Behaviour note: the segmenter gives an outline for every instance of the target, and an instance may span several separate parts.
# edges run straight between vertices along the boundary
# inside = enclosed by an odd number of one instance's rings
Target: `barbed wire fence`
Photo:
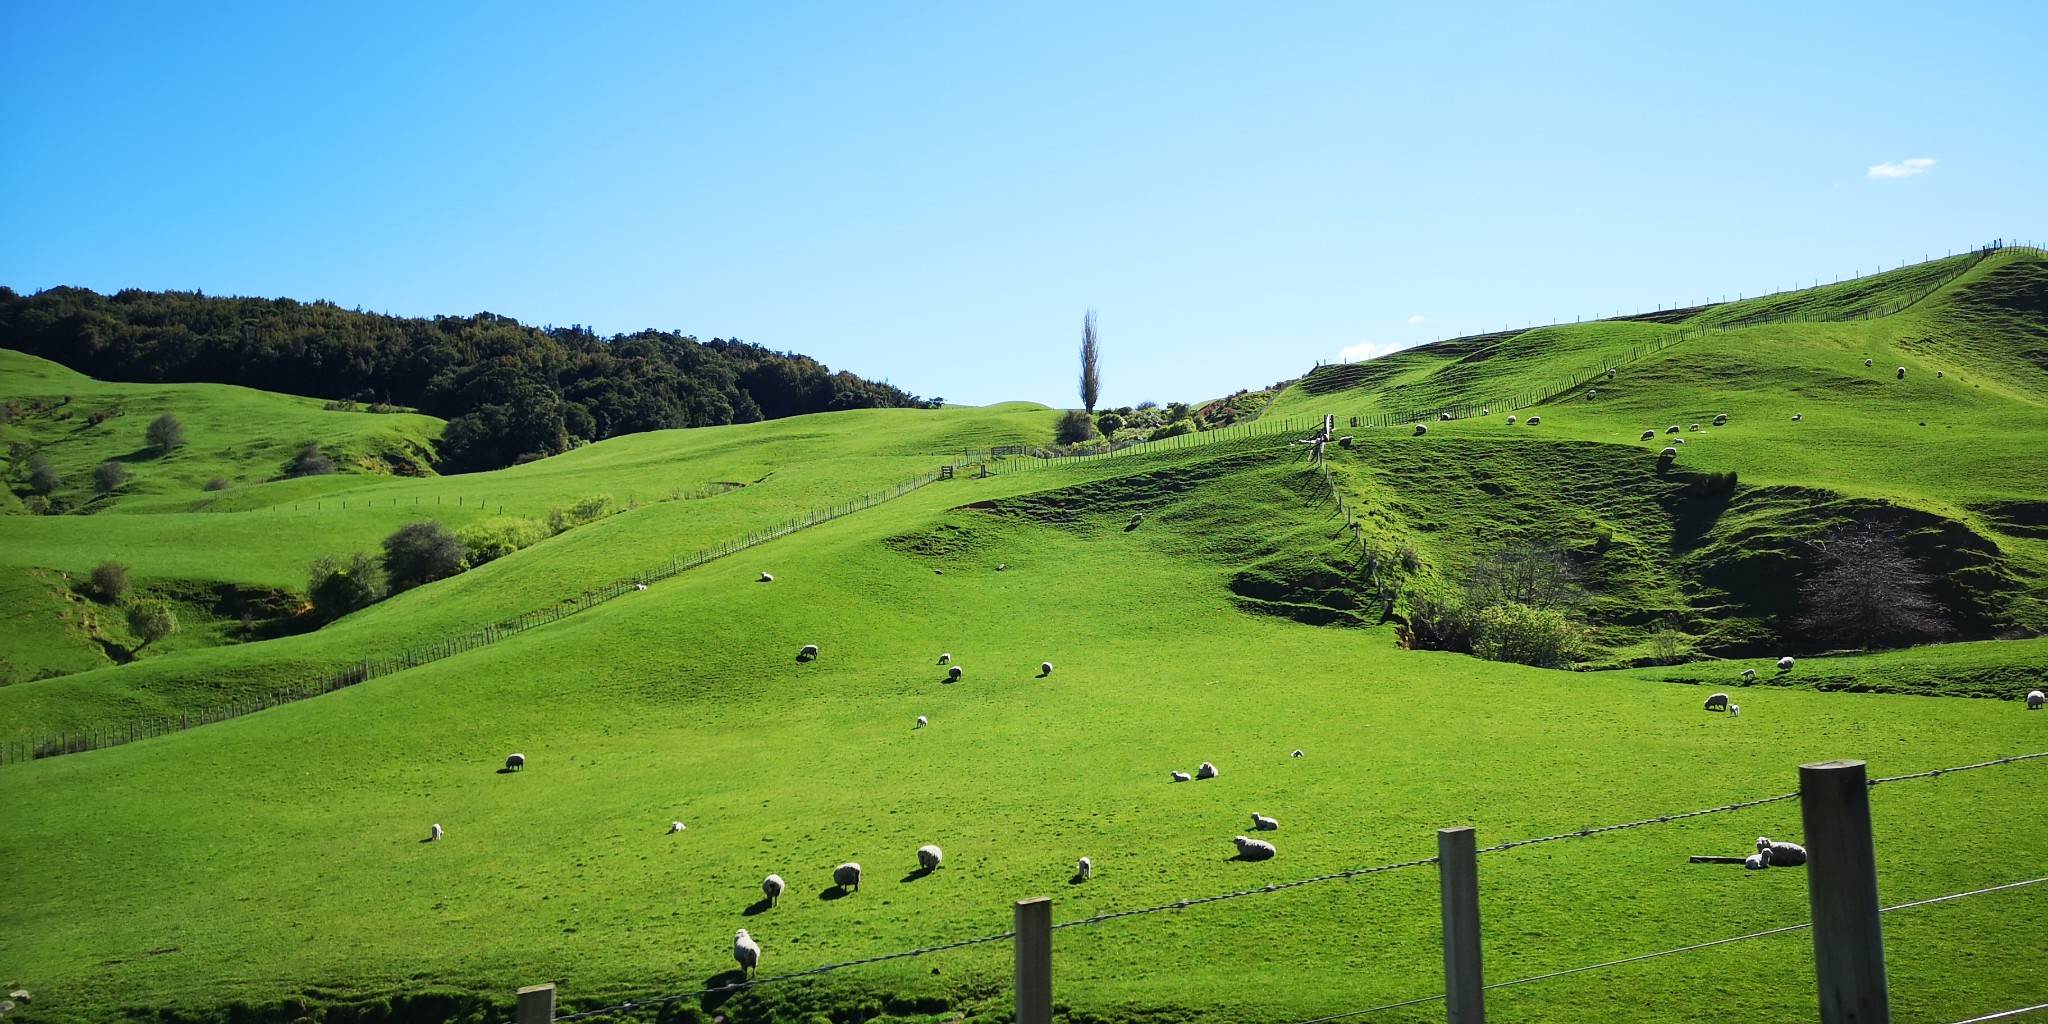
[[[733,554],[895,499],[953,475],[954,463],[861,497],[821,507],[687,555],[679,555],[644,570],[545,606],[460,634],[408,647],[385,657],[369,658],[332,669],[317,679],[211,707],[106,726],[95,726],[0,743],[0,766],[95,750],[230,720],[324,694],[472,651],[585,611]]]
[[[1026,914],[1027,905],[1049,903],[1043,900],[1019,901],[1016,928],[1008,932],[846,961],[765,978],[745,979],[655,998],[620,1002],[555,1017],[556,990],[552,983],[520,989],[515,1024],[562,1024],[668,1005],[709,996],[726,996],[750,989],[880,963],[1009,940],[1043,950],[1042,963],[1032,964],[1020,953],[1017,966],[1018,1024],[1050,1024],[1051,933],[1295,889],[1437,864],[1446,876],[1446,902],[1451,901],[1449,875],[1454,869],[1442,851],[1455,848],[1442,842],[1442,836],[1470,829],[1440,831],[1440,854],[1096,915],[1053,924],[1048,913]],[[1723,814],[1808,797],[1804,790],[1646,818],[1521,839],[1466,851],[1464,857],[1504,852],[1534,845],[1588,837]],[[1477,992],[1496,991],[1711,948],[1816,928],[1812,920],[1478,986]],[[2048,758],[2048,751],[1881,778],[1865,779],[1863,761],[1801,766],[1802,774],[1810,770],[1852,773],[1861,783],[1855,790],[1864,794],[1878,786]],[[2047,875],[1870,908],[1872,922],[1880,915],[2048,883]],[[1321,1024],[1450,999],[1459,979],[1446,976],[1446,991],[1307,1020],[1301,1024]],[[1833,864],[1808,864],[1810,889],[1814,895],[1816,920],[1828,913],[1821,876],[1837,870]],[[1838,811],[1823,796],[1819,805],[1802,804],[1811,843],[1818,812],[1823,828],[1840,823],[1832,818]],[[1872,843],[1866,798],[1851,842]],[[1445,946],[1470,941],[1476,966],[1478,934],[1453,935],[1447,916]],[[2002,1019],[2043,1008],[2027,1007],[1957,1023]],[[1027,998],[1026,988],[1044,988],[1043,999]],[[1026,1007],[1043,1005],[1044,1016],[1035,1016]],[[1854,809],[1844,817],[1856,827]],[[1875,901],[1874,872],[1870,895]],[[1846,777],[1828,780],[1848,784]]]

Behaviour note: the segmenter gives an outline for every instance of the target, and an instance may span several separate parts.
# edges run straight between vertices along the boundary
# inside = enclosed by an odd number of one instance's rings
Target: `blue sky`
[[[611,333],[649,327],[745,339],[954,401],[1075,403],[1075,354],[1084,310],[1100,309],[1105,403],[1199,399],[1298,375],[1315,363],[1453,335],[1765,291],[1865,272],[2001,237],[2048,238],[2048,76],[2039,71],[2048,5],[1421,4],[384,4],[116,5],[0,0],[0,283],[26,292],[60,284],[296,297],[406,315],[490,312]]]

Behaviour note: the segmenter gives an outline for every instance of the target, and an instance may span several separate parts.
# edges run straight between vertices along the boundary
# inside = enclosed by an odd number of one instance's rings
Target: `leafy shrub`
[[[63,478],[51,464],[40,454],[33,454],[28,457],[29,467],[29,480],[32,490],[38,494],[48,494],[64,484]]]
[[[431,519],[405,524],[384,539],[384,566],[391,591],[397,592],[457,574],[468,567],[464,543],[443,524]]]
[[[175,416],[167,412],[154,419],[146,429],[146,441],[161,454],[169,454],[173,449],[186,445],[186,438],[181,424]]]
[[[540,521],[517,517],[497,517],[463,527],[459,534],[472,567],[479,566],[517,551],[547,538],[551,534],[548,525]]]
[[[32,495],[23,500],[24,509],[31,515],[46,515],[51,513],[51,505],[48,499],[42,495]]]
[[[1702,496],[1731,493],[1738,484],[1738,475],[1736,471],[1728,471],[1715,471],[1692,474],[1686,477],[1686,490],[1689,495]]]
[[[1180,436],[1194,432],[1196,428],[1194,423],[1187,419],[1181,419],[1168,424],[1151,435],[1151,439],[1158,440]]]
[[[1088,413],[1082,410],[1068,410],[1062,414],[1056,424],[1055,431],[1056,442],[1062,444],[1074,444],[1086,442],[1095,436],[1095,425]]]
[[[1096,421],[1097,427],[1101,434],[1105,436],[1111,436],[1124,427],[1125,423],[1124,417],[1112,411],[1101,414]]]
[[[231,485],[229,481],[221,477],[212,477],[203,486],[203,490],[208,491],[219,491],[229,489]]]
[[[1668,619],[1657,623],[1649,635],[1648,642],[1652,658],[1656,663],[1666,665],[1675,664],[1691,659],[1694,647],[1694,638],[1683,631],[1680,623]]]
[[[551,534],[558,534],[566,530],[592,522],[610,513],[614,500],[610,494],[595,494],[585,496],[566,508],[558,506],[551,509],[547,516],[547,526]]]
[[[96,466],[92,473],[94,489],[103,494],[110,494],[119,489],[128,480],[128,472],[122,463],[115,461],[107,461]]]
[[[1543,667],[1567,668],[1578,658],[1584,642],[1584,629],[1556,608],[1539,608],[1511,601],[1493,605],[1480,613],[1472,646],[1473,653],[1485,659]]]
[[[130,589],[129,569],[125,564],[109,560],[101,563],[91,570],[89,584],[92,595],[104,604],[117,604],[126,598]]]
[[[309,567],[308,594],[316,614],[325,619],[335,619],[382,599],[388,591],[386,576],[380,565],[365,553],[359,551],[345,559],[334,555],[323,556]]]
[[[321,452],[319,442],[308,442],[294,457],[286,468],[285,475],[289,478],[293,478],[314,475],[329,475],[336,472],[336,464]]]
[[[96,410],[88,416],[88,426],[97,426],[112,418],[118,414],[117,410],[111,409]]]
[[[1403,595],[1407,606],[1406,640],[1411,648],[1462,652],[1471,651],[1475,624],[1460,592],[1434,585],[1421,585],[1408,588]]]
[[[159,600],[136,600],[126,607],[126,618],[129,631],[141,641],[136,650],[176,633],[178,629],[178,622],[169,605]]]

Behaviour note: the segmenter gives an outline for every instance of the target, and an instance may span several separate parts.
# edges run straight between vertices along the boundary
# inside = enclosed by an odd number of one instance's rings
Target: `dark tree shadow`
[[[903,883],[910,883],[921,879],[930,875],[935,869],[931,868],[919,867],[899,880]]]
[[[818,899],[829,901],[841,899],[851,894],[852,891],[843,886],[835,884],[826,888],[820,892]]]
[[[765,896],[743,910],[743,916],[757,916],[772,908],[775,904]]]

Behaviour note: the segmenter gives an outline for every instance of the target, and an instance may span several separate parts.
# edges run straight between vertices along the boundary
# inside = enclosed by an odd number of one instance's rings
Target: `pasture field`
[[[733,929],[750,929],[771,975],[1008,931],[1013,899],[1050,895],[1057,923],[1433,855],[1437,828],[1472,824],[1485,845],[1792,793],[1800,762],[1855,756],[1883,777],[2048,750],[2048,716],[2014,700],[2044,677],[2044,409],[2028,356],[2041,259],[2001,253],[1898,315],[1843,323],[1767,325],[1692,338],[1622,366],[1598,396],[1546,401],[1537,429],[1491,417],[1367,432],[1319,466],[1282,434],[938,482],[465,654],[232,721],[88,753],[0,766],[1,982],[35,993],[9,1016],[30,1022],[504,1021],[517,986],[555,981],[566,1012],[728,982]],[[792,515],[870,493],[992,445],[1043,442],[1056,413],[1017,406],[851,413],[619,438],[526,466],[458,478],[369,474],[119,496],[91,516],[3,516],[9,645],[89,669],[0,688],[0,737],[107,722],[275,688],[344,662],[529,610]],[[1425,865],[1064,928],[1055,936],[1055,997],[1068,1024],[1303,1021],[1442,991],[1436,870]],[[1487,980],[1509,980],[1805,921],[1805,874],[1686,863],[1800,833],[1796,800],[1481,855]],[[204,644],[96,668],[66,652],[55,577],[121,556],[146,586],[201,581],[294,590],[317,554],[367,548],[408,517],[533,516],[599,492],[625,510],[296,637]],[[1372,552],[1412,551],[1408,585],[1441,581],[1499,537],[1553,535],[1589,566],[1598,671],[1560,672],[1403,648],[1358,569]],[[1880,786],[1871,793],[1883,899],[1897,903],[2048,875],[2047,758]],[[1926,558],[1944,557],[1944,607],[1976,631],[1966,643],[1802,658],[1782,677],[1770,669],[1806,542],[1845,517],[1897,514]],[[1810,938],[1792,933],[1500,990],[1487,999],[1498,1019],[1559,1022],[1808,1020],[1814,1004]],[[1935,1024],[2036,1001],[2044,884],[1886,915],[1894,1020]],[[637,1021],[1007,1021],[1011,945],[994,942],[636,1012]],[[1541,367],[1540,344],[1469,388],[1557,374],[1647,324],[1601,323]],[[1288,390],[1270,415],[1360,415],[1413,402],[1369,383],[1350,390]],[[1724,655],[1649,665],[1646,630],[1673,620]],[[1254,811],[1279,819],[1273,861],[1231,859]],[[1415,392],[1465,357],[1425,351],[1392,357]],[[831,867],[852,859],[867,869],[858,893],[831,889]],[[1423,1003],[1360,1020],[1437,1021],[1442,1006]],[[1689,440],[1673,466],[1657,464],[1670,424]],[[1740,718],[1701,710],[1713,689],[1734,693]],[[1732,490],[1703,492],[1691,474],[1735,470]],[[768,872],[790,882],[778,907],[759,902]],[[940,869],[914,871],[922,843],[945,847]],[[1204,760],[1222,769],[1215,780],[1170,782]]]

